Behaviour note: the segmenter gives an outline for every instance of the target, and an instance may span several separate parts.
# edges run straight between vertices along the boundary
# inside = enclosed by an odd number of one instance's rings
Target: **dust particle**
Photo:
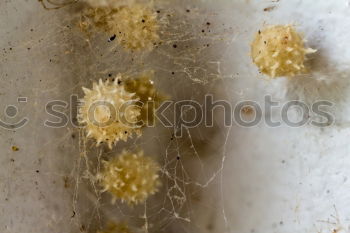
[[[272,6],[264,8],[264,12],[269,12],[275,9],[277,7],[275,6]]]
[[[250,106],[244,106],[246,107],[242,108],[241,112],[246,115],[250,115],[254,113],[254,109]]]
[[[63,178],[64,183],[64,187],[67,188],[71,187],[70,186],[70,184],[69,177],[65,176]]]

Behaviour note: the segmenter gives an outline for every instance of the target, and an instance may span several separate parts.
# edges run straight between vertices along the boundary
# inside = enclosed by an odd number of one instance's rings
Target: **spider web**
[[[155,128],[145,129],[142,137],[132,140],[127,143],[118,143],[112,151],[104,147],[95,148],[94,143],[86,140],[85,133],[82,129],[78,130],[79,140],[79,154],[70,175],[73,185],[73,206],[74,219],[72,223],[77,225],[84,232],[95,232],[99,229],[103,229],[109,222],[119,223],[123,222],[128,223],[133,232],[176,232],[180,230],[187,232],[192,232],[203,227],[192,221],[195,205],[202,194],[215,180],[219,178],[225,162],[224,147],[226,140],[217,147],[220,149],[213,149],[214,138],[219,126],[214,126],[208,133],[206,128],[185,129],[181,138],[173,136],[179,129],[175,128],[166,128],[158,123]],[[92,82],[100,78],[107,79],[121,73],[127,75],[133,75],[149,70],[155,71],[154,82],[159,92],[164,93],[173,101],[182,100],[198,100],[199,104],[204,100],[203,96],[208,93],[208,87],[217,80],[222,78],[220,67],[220,57],[211,56],[210,62],[207,58],[222,47],[223,43],[230,43],[229,37],[233,29],[227,27],[217,19],[217,15],[207,9],[182,3],[174,7],[165,3],[158,3],[156,8],[160,23],[162,44],[149,53],[137,53],[125,51],[116,44],[108,41],[109,35],[98,32],[88,37],[81,32],[75,27],[78,21],[80,8],[74,6],[63,9],[60,18],[65,20],[60,31],[54,32],[64,36],[57,46],[59,50],[64,50],[67,55],[67,59],[64,63],[64,70],[75,74],[74,80],[70,80],[71,86],[70,91],[82,97],[81,86],[90,87]],[[101,193],[101,189],[95,177],[101,171],[101,162],[120,153],[122,149],[135,150],[143,148],[146,154],[159,161],[162,166],[161,170],[162,186],[159,193],[149,199],[145,204],[133,207],[127,206],[117,202],[111,205],[111,196],[107,193]],[[207,156],[223,157],[215,166],[208,168],[205,161]],[[175,109],[166,114],[175,123]],[[207,151],[218,153],[211,155]],[[184,111],[183,119],[187,117]]]
[[[94,233],[98,230],[103,230],[109,222],[126,222],[133,232],[167,233],[176,232],[237,232],[229,228],[236,223],[223,203],[231,197],[223,195],[228,181],[224,174],[232,142],[239,148],[230,128],[224,128],[221,111],[217,113],[213,127],[207,128],[202,125],[189,129],[183,129],[183,137],[174,137],[180,129],[163,127],[158,121],[156,127],[144,129],[142,137],[117,144],[113,150],[103,147],[96,148],[93,142],[86,139],[84,130],[73,126],[76,121],[75,102],[70,99],[71,95],[83,96],[81,86],[90,87],[93,81],[112,78],[120,73],[129,77],[149,70],[154,71],[153,81],[159,92],[166,94],[172,101],[195,100],[203,104],[205,94],[213,94],[222,99],[234,96],[238,99],[261,98],[255,93],[257,89],[272,93],[277,89],[282,89],[279,81],[263,85],[251,67],[246,48],[240,49],[242,43],[232,43],[237,39],[248,41],[258,26],[254,19],[250,25],[230,27],[222,16],[215,11],[215,3],[209,8],[204,1],[154,1],[161,26],[162,44],[149,53],[132,53],[124,50],[115,42],[107,42],[112,35],[96,31],[90,38],[80,31],[77,25],[83,5],[70,1],[35,1],[25,2],[6,0],[0,3],[0,27],[4,29],[1,42],[2,48],[0,71],[2,76],[0,90],[6,100],[0,103],[3,110],[7,103],[19,104],[20,117],[27,116],[31,121],[22,129],[2,132],[4,153],[3,159],[5,168],[0,171],[0,177],[5,180],[0,185],[5,200],[3,210],[7,212],[1,218],[5,233],[22,232],[85,232]],[[112,206],[110,193],[103,193],[95,177],[101,169],[101,162],[117,155],[124,149],[131,150],[143,149],[146,155],[151,156],[161,164],[161,176],[162,186],[157,194],[149,198],[145,204],[132,207],[117,202]],[[45,105],[52,100],[64,100],[68,106],[58,108],[71,118],[73,122],[59,128],[48,128],[42,124],[48,119],[57,120],[45,111]],[[331,232],[331,228],[345,230],[348,220],[339,220],[333,214],[329,219],[314,227],[315,231]],[[316,138],[311,146],[306,145],[311,141],[306,141],[299,151],[288,144],[286,151],[297,151],[302,158],[306,147],[317,161],[319,148]],[[292,83],[288,94],[304,98],[318,98],[318,87],[314,89],[317,94],[310,94],[309,90],[302,90],[305,96],[301,96],[298,89],[305,86],[299,82]],[[237,2],[237,17],[248,18],[251,8],[245,7],[248,1]],[[334,138],[331,145],[326,137],[321,143],[328,154],[334,151],[334,145],[347,148]],[[255,137],[268,137],[269,133],[244,131],[248,141]],[[273,155],[274,149],[268,148],[269,156],[259,161],[261,165],[252,168],[259,171]],[[345,92],[343,81],[332,89],[339,94]],[[310,229],[310,223],[315,219],[327,219],[314,216],[304,222],[304,229]],[[247,174],[239,164],[233,167],[238,171],[228,175]],[[175,109],[166,113],[171,122],[175,122]],[[18,103],[18,96],[28,98],[28,104]],[[274,3],[263,1],[258,6],[263,9]],[[328,216],[334,211],[331,207],[320,216]],[[183,117],[191,119],[192,111],[184,112]],[[304,80],[306,86],[315,86],[312,80]],[[2,114],[1,119],[15,121],[19,119],[7,117]],[[249,156],[245,148],[235,153]],[[228,54],[229,48],[233,48],[236,54]],[[344,137],[348,136],[345,130],[339,133]],[[238,210],[242,220],[245,212]],[[19,151],[11,150],[12,146],[18,147]],[[270,228],[265,228],[260,232],[269,232]],[[306,177],[309,173],[305,171],[301,176]],[[252,227],[244,222],[244,228]],[[240,189],[234,193],[239,197]],[[223,226],[214,225],[222,221]],[[327,164],[335,161],[326,159]],[[234,180],[238,185],[241,178]],[[309,154],[304,158],[311,159]]]

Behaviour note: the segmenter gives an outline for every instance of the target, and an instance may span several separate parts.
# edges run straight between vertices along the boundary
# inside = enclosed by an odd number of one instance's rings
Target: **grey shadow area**
[[[325,101],[332,105],[332,106],[323,107],[324,110],[332,114],[335,119],[335,125],[341,124],[339,125],[347,124],[347,119],[346,115],[348,111],[346,104],[346,102],[349,97],[347,90],[350,83],[350,70],[348,65],[344,64],[337,64],[328,59],[321,48],[315,54],[311,54],[307,63],[308,68],[311,72],[288,79],[286,91],[286,96],[287,100],[296,100],[301,101],[309,106],[310,110],[314,104],[320,101]],[[314,117],[311,113],[310,117]]]

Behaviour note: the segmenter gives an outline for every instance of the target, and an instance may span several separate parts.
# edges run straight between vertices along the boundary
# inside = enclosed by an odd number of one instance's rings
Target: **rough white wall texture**
[[[0,233],[30,233],[95,232],[110,221],[128,221],[135,232],[244,233],[336,233],[350,232],[349,157],[350,145],[346,142],[350,134],[347,102],[349,89],[348,85],[350,53],[350,9],[348,0],[325,1],[304,0],[176,1],[154,1],[166,28],[162,29],[163,45],[148,54],[131,54],[108,41],[109,35],[100,33],[89,39],[75,27],[79,8],[71,5],[55,10],[44,10],[39,1],[2,0],[0,4],[0,110],[0,120],[8,124],[15,124],[27,116],[29,123],[18,129],[0,128],[1,163],[0,176]],[[160,126],[146,130],[140,139],[120,144],[111,152],[106,148],[98,149],[80,144],[79,130],[70,123],[60,128],[44,127],[45,120],[58,120],[45,112],[45,105],[52,100],[66,100],[70,105],[61,107],[61,111],[74,116],[70,108],[75,103],[69,103],[71,94],[82,95],[81,86],[89,86],[91,81],[122,73],[136,73],[147,69],[155,70],[154,80],[160,90],[174,100],[194,99],[203,104],[205,94],[212,93],[215,99],[225,99],[233,105],[245,99],[264,104],[264,96],[269,95],[281,104],[270,114],[273,119],[279,119],[282,103],[294,99],[302,100],[308,105],[317,100],[330,100],[336,104],[330,111],[335,116],[336,123],[323,129],[309,125],[292,128],[283,123],[280,127],[272,128],[261,122],[257,127],[245,128],[234,124],[230,127],[224,127],[222,112],[217,111],[214,127],[208,128],[201,126],[184,132],[183,138],[173,138],[174,130]],[[107,158],[123,148],[135,149],[141,147],[156,157],[163,167],[163,190],[144,205],[131,209],[121,204],[111,205],[109,194],[100,194],[92,177],[101,158]],[[294,24],[298,30],[304,33],[309,46],[319,51],[310,58],[311,73],[297,80],[280,79],[268,80],[259,73],[249,57],[250,41],[259,29],[268,24]],[[27,97],[26,102],[21,101],[20,97]]]

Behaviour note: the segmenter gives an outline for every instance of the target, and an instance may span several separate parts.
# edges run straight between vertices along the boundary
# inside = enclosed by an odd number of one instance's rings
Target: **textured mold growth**
[[[307,72],[304,62],[305,62],[307,54],[317,52],[314,50],[309,48],[305,48],[302,36],[290,25],[278,25],[268,27],[258,32],[251,46],[251,54],[253,61],[258,67],[261,72],[273,78],[284,76],[288,76],[290,77]]]

